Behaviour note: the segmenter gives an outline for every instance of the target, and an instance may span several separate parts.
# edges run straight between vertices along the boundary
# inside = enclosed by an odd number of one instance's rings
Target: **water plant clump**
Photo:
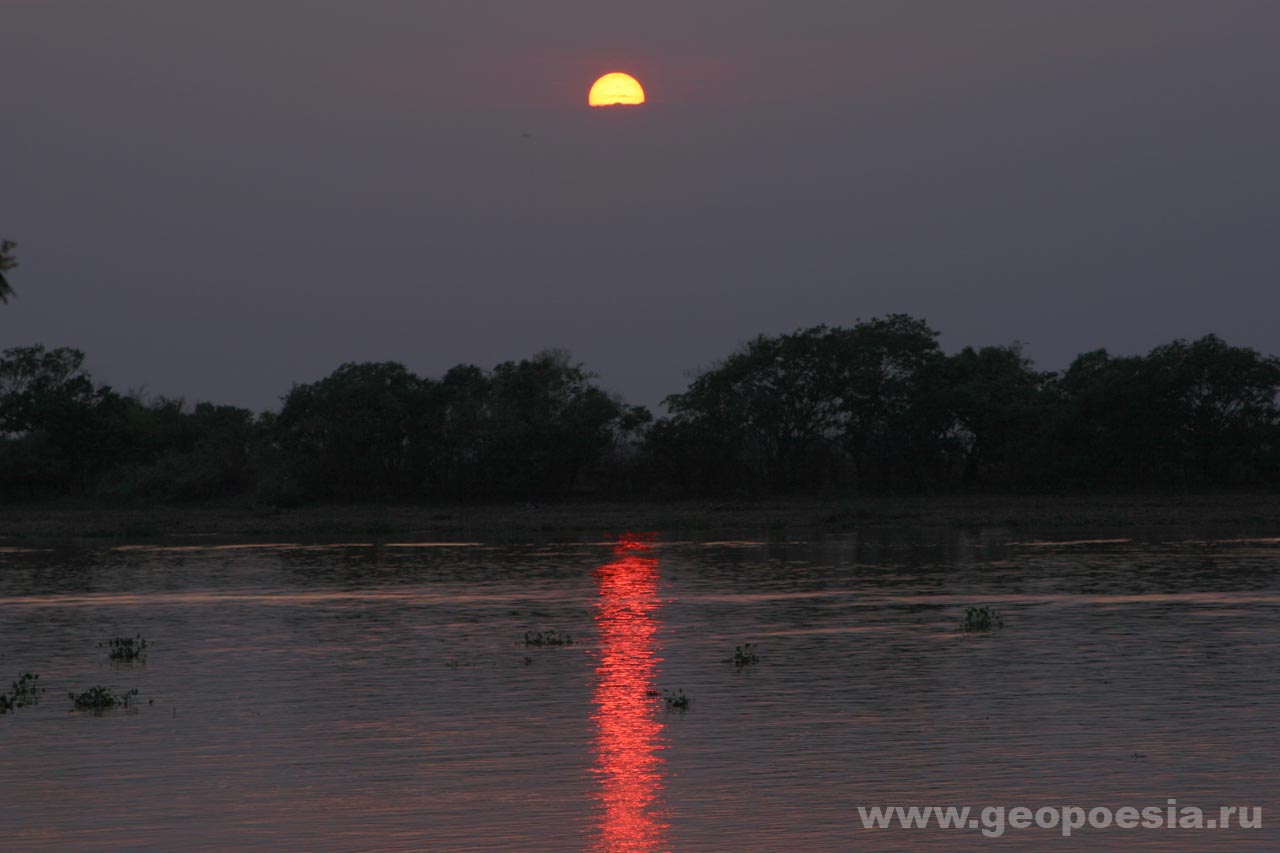
[[[39,701],[39,695],[46,691],[38,685],[39,675],[27,672],[12,682],[10,690],[6,693],[0,695],[0,714],[5,714],[22,707],[35,704]]]
[[[742,645],[737,646],[734,653],[731,657],[724,659],[723,663],[732,663],[736,668],[740,668],[753,665],[758,663],[760,659],[756,650],[758,645],[754,643],[746,643]]]
[[[529,646],[560,646],[571,645],[575,642],[570,634],[552,630],[553,631],[524,632],[524,645]]]
[[[131,662],[144,660],[148,643],[140,633],[132,637],[114,637],[103,643],[99,643],[99,648],[107,648],[110,659],[114,661]]]
[[[72,692],[68,693],[68,697],[72,702],[75,710],[82,711],[91,711],[98,713],[118,707],[129,708],[139,691],[135,688],[118,694],[107,687],[96,686],[79,694]]]
[[[668,710],[674,710],[683,711],[688,710],[692,701],[691,697],[685,694],[681,688],[675,691],[665,691],[664,701]]]
[[[980,607],[968,607],[961,622],[961,629],[967,632],[984,632],[1003,627],[1003,619],[997,611],[989,607],[984,606]]]

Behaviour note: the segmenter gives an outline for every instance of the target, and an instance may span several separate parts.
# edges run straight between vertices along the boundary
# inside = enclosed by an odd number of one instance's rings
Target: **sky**
[[[796,0],[653,0],[631,4],[558,0],[222,0],[0,0],[0,237],[18,242],[15,299],[0,308],[0,348],[38,343],[84,349],[92,375],[120,390],[274,409],[293,383],[318,380],[346,361],[396,360],[429,377],[462,362],[485,366],[563,347],[629,401],[652,406],[752,337],[903,312],[928,320],[946,350],[1019,341],[1041,369],[1063,369],[1081,351],[1144,352],[1163,342],[1215,333],[1234,344],[1280,354],[1280,4],[1270,0]],[[588,109],[589,85],[608,70],[633,73],[650,97],[643,108]]]

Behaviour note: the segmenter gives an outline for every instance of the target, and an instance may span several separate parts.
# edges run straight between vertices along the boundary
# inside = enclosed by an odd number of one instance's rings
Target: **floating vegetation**
[[[572,645],[574,641],[570,634],[557,631],[524,632],[524,645],[529,646],[559,646]]]
[[[670,710],[687,711],[690,706],[692,699],[684,693],[681,688],[676,691],[666,691],[664,699],[667,709]]]
[[[99,643],[99,648],[107,648],[111,661],[132,662],[145,660],[145,652],[149,643],[138,633],[133,637],[114,637],[103,643]]]
[[[82,711],[91,711],[98,713],[118,707],[129,708],[139,692],[137,687],[119,694],[114,692],[109,688],[101,686],[96,686],[79,694],[72,692],[68,693],[68,697],[72,702],[75,710]]]
[[[35,704],[39,701],[39,697],[45,690],[38,686],[39,675],[27,672],[12,682],[10,690],[6,693],[0,695],[0,714],[5,714],[22,707]]]
[[[740,668],[753,665],[758,663],[760,659],[756,651],[758,645],[754,643],[746,643],[736,647],[735,652],[731,657],[724,659],[723,663],[732,663],[735,667]]]
[[[981,607],[968,607],[961,622],[961,630],[968,632],[984,632],[1003,627],[1003,620],[999,613],[992,608],[985,606]]]

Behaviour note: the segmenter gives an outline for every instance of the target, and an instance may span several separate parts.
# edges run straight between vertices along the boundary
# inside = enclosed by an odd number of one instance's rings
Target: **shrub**
[[[72,692],[68,693],[68,697],[72,702],[75,710],[98,713],[118,707],[128,708],[139,691],[135,688],[120,694],[114,693],[109,687],[96,686],[79,694]]]
[[[29,705],[36,704],[44,690],[38,686],[39,675],[27,672],[12,682],[10,692],[0,695],[0,714],[5,714],[13,710]]]
[[[999,613],[992,608],[985,606],[981,607],[968,607],[961,622],[961,630],[968,632],[983,632],[1003,627],[1003,620]]]
[[[753,665],[758,663],[760,659],[756,651],[757,645],[754,643],[747,643],[736,647],[734,655],[729,658],[724,659],[724,663],[732,663],[735,667],[740,668]]]
[[[149,643],[138,633],[133,637],[114,637],[105,642],[99,644],[99,648],[108,647],[110,659],[114,661],[127,662],[141,661],[145,659],[145,654]]]

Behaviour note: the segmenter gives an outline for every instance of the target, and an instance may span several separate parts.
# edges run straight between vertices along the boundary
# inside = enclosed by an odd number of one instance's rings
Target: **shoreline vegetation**
[[[255,413],[234,406],[120,392],[94,381],[79,350],[32,345],[0,352],[0,503],[7,507],[74,499],[121,506],[248,504],[286,509],[331,505],[555,505],[577,501],[735,501],[742,495],[761,499],[847,497],[861,507],[876,496],[954,495],[1280,492],[1280,359],[1209,336],[1160,345],[1144,356],[1112,356],[1102,349],[1080,355],[1065,372],[1038,371],[1017,344],[944,353],[927,322],[902,314],[842,326],[821,326],[753,339],[667,398],[660,416],[603,389],[592,372],[563,351],[549,350],[488,369],[461,363],[439,377],[419,376],[399,362],[345,363],[320,381],[292,385],[277,411]]]
[[[1280,494],[1222,493],[1187,495],[1114,495],[1082,494],[1047,496],[942,495],[856,499],[773,499],[726,501],[662,501],[449,505],[379,504],[316,505],[283,509],[234,504],[119,506],[67,501],[5,507],[0,527],[0,548],[78,542],[91,546],[151,542],[197,545],[221,541],[360,542],[459,541],[497,543],[590,540],[641,530],[705,540],[722,537],[773,540],[845,535],[891,529],[982,531],[1032,539],[1100,538],[1106,535],[1138,539],[1280,536]]]

